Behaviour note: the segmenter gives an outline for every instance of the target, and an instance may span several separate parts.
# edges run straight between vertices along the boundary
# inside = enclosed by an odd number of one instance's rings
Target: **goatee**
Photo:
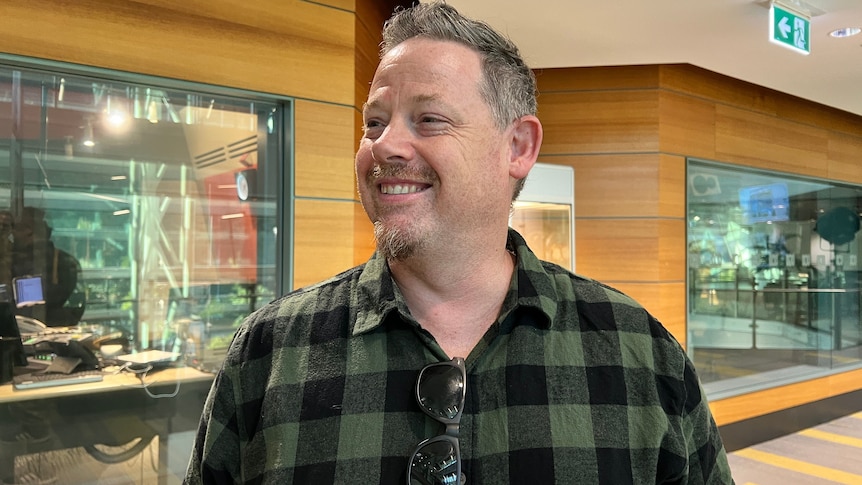
[[[376,241],[377,251],[388,260],[397,261],[402,261],[413,255],[417,250],[419,243],[403,230],[388,226],[379,220],[374,223],[374,232]]]

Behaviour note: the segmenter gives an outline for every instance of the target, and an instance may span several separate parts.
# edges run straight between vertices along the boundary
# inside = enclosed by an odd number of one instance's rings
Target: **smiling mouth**
[[[380,189],[383,194],[395,195],[416,193],[425,190],[425,186],[421,185],[409,184],[381,184]]]

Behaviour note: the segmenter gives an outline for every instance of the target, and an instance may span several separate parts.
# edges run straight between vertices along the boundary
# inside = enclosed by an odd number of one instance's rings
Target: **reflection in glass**
[[[511,226],[523,236],[528,245],[540,259],[552,262],[570,270],[572,269],[571,225],[572,213],[572,206],[567,204],[560,204],[516,201],[510,222]]]
[[[711,397],[749,391],[754,388],[799,380],[837,368],[862,364],[862,334],[860,312],[859,214],[862,209],[862,188],[770,172],[763,172],[712,163],[689,161],[687,199],[688,277],[688,348]]]
[[[82,339],[107,369],[104,388],[81,388],[87,384],[70,385],[60,393],[27,393],[4,388],[0,405],[0,436],[21,438],[0,441],[0,482],[19,483],[21,479],[43,483],[93,483],[99,481],[154,483],[179,479],[182,471],[168,470],[168,461],[185,465],[192,440],[174,438],[179,433],[193,434],[207,389],[241,320],[280,293],[276,269],[278,226],[277,195],[283,158],[284,106],[274,100],[185,90],[172,86],[148,85],[0,65],[0,296],[14,298],[18,321],[26,321],[31,334],[43,328]],[[117,355],[157,349],[178,356],[174,370],[122,367]],[[134,462],[141,469],[132,477],[127,475]]]
[[[542,163],[536,163],[531,170],[517,199],[514,203],[510,218],[509,224],[523,236],[529,246],[536,254],[541,259],[555,263],[571,271],[575,271],[574,252],[574,170],[570,166]]]
[[[453,437],[442,436],[427,442],[414,454],[409,465],[410,475],[410,484],[415,485],[433,485],[454,484],[458,483],[459,472],[458,467],[459,453]]]
[[[28,220],[28,211],[38,211],[50,233],[50,243],[79,264],[77,304],[83,311],[78,322],[99,332],[122,332],[136,350],[155,348],[182,350],[194,344],[196,358],[206,358],[216,365],[218,358],[206,354],[224,346],[240,318],[270,300],[275,292],[275,194],[276,166],[272,140],[278,135],[268,125],[276,118],[276,104],[79,77],[3,68],[0,79],[0,133],[5,133],[6,149],[0,152],[0,205],[20,227]],[[8,285],[18,275],[9,248],[0,259],[0,282]],[[53,260],[44,252],[35,255],[29,272],[46,273]],[[239,198],[236,180],[240,172],[248,181],[243,187],[254,192]],[[69,323],[51,318],[44,313],[38,314],[50,326]],[[11,239],[22,241],[21,230]]]

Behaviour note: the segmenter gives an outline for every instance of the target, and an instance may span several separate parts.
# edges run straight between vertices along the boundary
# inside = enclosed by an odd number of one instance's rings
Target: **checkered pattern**
[[[459,434],[467,484],[732,484],[723,446],[690,360],[672,336],[638,304],[611,288],[538,260],[517,232],[510,230],[509,246],[517,255],[518,265],[499,318],[467,359],[467,395]],[[239,330],[207,401],[185,482],[309,484],[404,483],[408,457],[420,441],[440,433],[443,427],[421,412],[412,394],[419,370],[428,363],[449,359],[411,316],[385,262],[376,255],[365,264],[319,284],[289,294],[251,315]]]

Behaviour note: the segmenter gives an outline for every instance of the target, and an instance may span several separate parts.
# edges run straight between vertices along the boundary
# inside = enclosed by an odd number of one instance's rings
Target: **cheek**
[[[373,165],[373,162],[370,149],[370,144],[361,141],[359,148],[356,153],[355,160],[355,170],[358,181],[360,185],[364,182],[365,177]]]

